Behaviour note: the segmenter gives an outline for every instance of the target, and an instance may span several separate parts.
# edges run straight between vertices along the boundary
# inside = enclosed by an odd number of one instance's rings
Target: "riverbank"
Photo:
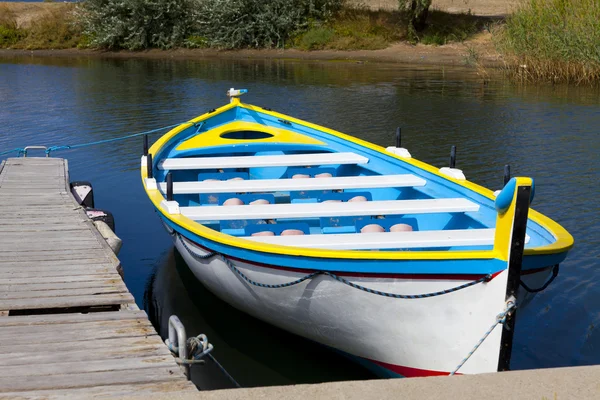
[[[357,50],[345,49],[343,39],[341,45],[326,46],[301,38],[296,48],[278,49],[254,49],[230,50],[181,48],[169,50],[154,49],[141,51],[105,51],[81,48],[70,37],[68,45],[59,45],[58,40],[50,41],[38,41],[32,45],[23,40],[19,43],[0,45],[0,56],[22,55],[72,57],[150,58],[185,59],[216,57],[224,58],[271,59],[328,60],[342,60],[358,62],[371,62],[404,63],[430,65],[498,67],[502,65],[501,57],[492,43],[492,35],[487,31],[477,32],[487,19],[477,20],[477,15],[492,15],[508,9],[510,1],[495,0],[489,6],[484,0],[471,0],[466,3],[475,7],[472,15],[461,14],[465,24],[473,25],[468,33],[464,33],[465,40],[449,40],[434,33],[432,42],[442,41],[443,45],[411,44],[398,39],[403,34],[396,32],[396,40],[388,38],[380,43],[366,42],[365,48]],[[33,28],[35,24],[51,15],[62,15],[73,10],[73,4],[57,3],[14,3],[0,2],[0,9],[16,21],[16,28],[24,30]],[[383,9],[382,15],[389,19],[393,15],[392,4],[386,0],[372,0],[364,3],[370,10]],[[436,0],[432,9],[463,12],[461,8],[453,7],[454,2],[450,0]],[[446,23],[448,17],[444,13],[436,15]],[[386,23],[389,31],[394,30],[392,21]],[[355,47],[362,48],[361,44],[354,43]],[[498,7],[501,3],[505,8]],[[451,32],[446,35],[455,35]]]
[[[52,57],[88,57],[111,58],[160,59],[179,59],[183,60],[201,58],[248,59],[286,59],[324,61],[375,62],[451,66],[482,66],[488,68],[502,67],[503,63],[501,57],[494,48],[489,33],[480,35],[467,43],[454,43],[442,46],[435,46],[418,44],[414,46],[406,43],[396,43],[385,49],[377,50],[363,50],[349,51],[327,50],[302,51],[297,49],[227,50],[205,49],[186,49],[164,50],[153,49],[144,51],[107,51],[84,49],[35,50],[11,49],[0,49],[0,57],[21,56]]]

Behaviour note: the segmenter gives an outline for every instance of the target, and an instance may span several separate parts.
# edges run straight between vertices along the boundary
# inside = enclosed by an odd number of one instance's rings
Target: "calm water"
[[[600,364],[600,190],[600,94],[597,90],[570,88],[515,88],[499,80],[486,83],[472,72],[446,69],[332,62],[326,63],[291,61],[203,61],[0,58],[0,151],[22,146],[74,144],[109,138],[184,121],[226,102],[225,91],[232,86],[251,89],[243,100],[308,120],[384,145],[392,144],[395,126],[403,126],[403,144],[415,157],[438,166],[446,166],[451,144],[458,146],[458,163],[469,179],[493,189],[501,186],[503,164],[510,163],[515,174],[534,176],[537,186],[534,207],[564,225],[575,236],[576,246],[562,266],[558,279],[519,314],[512,363],[514,369]],[[146,308],[163,332],[169,314],[178,314],[191,334],[206,333],[215,346],[214,356],[245,386],[253,386],[372,378],[370,374],[338,354],[252,319],[224,304],[201,287],[183,265],[142,190],[138,169],[142,147],[141,138],[122,143],[55,153],[69,159],[72,180],[90,180],[94,184],[97,206],[114,212],[118,235],[125,241],[120,256],[125,272],[125,280],[140,306]],[[198,369],[195,379],[203,387],[225,387],[230,385],[211,365]]]

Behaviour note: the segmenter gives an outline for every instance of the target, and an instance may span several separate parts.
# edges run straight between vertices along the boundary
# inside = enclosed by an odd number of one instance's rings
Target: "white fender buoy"
[[[413,227],[407,224],[400,223],[398,224],[392,225],[390,228],[390,232],[408,232],[413,231]]]
[[[330,173],[320,173],[313,176],[316,178],[331,178],[332,176],[332,174]]]
[[[266,204],[270,204],[268,200],[264,199],[258,199],[249,203],[249,205],[255,205]]]
[[[283,230],[280,235],[282,236],[295,235],[304,235],[304,233],[302,230],[294,229],[285,229],[287,230]]]
[[[365,202],[369,200],[364,196],[355,196],[348,200],[348,202]]]
[[[275,236],[275,233],[271,231],[261,231],[259,232],[257,232],[250,235],[252,236]]]
[[[241,199],[237,198],[229,198],[231,199],[227,199],[223,204],[223,206],[230,206],[243,205],[244,203]]]
[[[364,226],[363,226],[360,231],[362,233],[368,233],[385,232],[385,230],[381,225],[375,224],[369,224]]]
[[[306,174],[296,174],[292,176],[292,179],[305,179],[310,178],[310,176]]]

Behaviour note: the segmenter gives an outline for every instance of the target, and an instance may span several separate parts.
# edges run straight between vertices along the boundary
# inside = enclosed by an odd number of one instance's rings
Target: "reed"
[[[63,49],[77,47],[81,40],[81,32],[74,20],[71,10],[50,10],[39,18],[32,22],[30,27],[26,29],[26,36],[20,44],[21,47],[29,49]]]
[[[505,24],[497,27],[494,36],[498,50],[504,55],[507,71],[512,78],[522,82],[543,82],[596,85],[600,82],[600,0],[528,0],[507,19]]]

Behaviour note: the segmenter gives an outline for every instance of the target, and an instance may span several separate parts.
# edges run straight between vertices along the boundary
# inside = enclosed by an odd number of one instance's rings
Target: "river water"
[[[392,145],[396,126],[403,127],[403,144],[415,157],[437,166],[446,166],[451,145],[458,146],[458,165],[470,180],[491,188],[501,188],[503,166],[510,163],[514,175],[534,176],[537,184],[533,207],[562,224],[574,235],[576,243],[555,282],[532,302],[528,309],[519,313],[512,360],[512,369],[523,369],[594,364],[600,364],[600,141],[600,92],[596,89],[565,87],[514,87],[500,78],[484,79],[472,70],[342,62],[195,60],[166,60],[14,57],[0,59],[0,151],[27,145],[69,145],[107,139],[184,121],[226,103],[225,91],[232,86],[251,90],[242,100],[314,122],[383,145]],[[72,180],[90,180],[94,185],[96,206],[115,213],[117,234],[125,241],[120,255],[128,288],[164,334],[168,317],[177,313],[191,334],[206,333],[215,346],[214,355],[243,386],[256,386],[374,378],[370,373],[336,353],[254,319],[227,306],[198,285],[173,247],[142,189],[139,176],[139,160],[142,150],[141,137],[127,141],[54,153],[69,159]],[[194,379],[203,389],[232,386],[211,363],[195,368]]]

